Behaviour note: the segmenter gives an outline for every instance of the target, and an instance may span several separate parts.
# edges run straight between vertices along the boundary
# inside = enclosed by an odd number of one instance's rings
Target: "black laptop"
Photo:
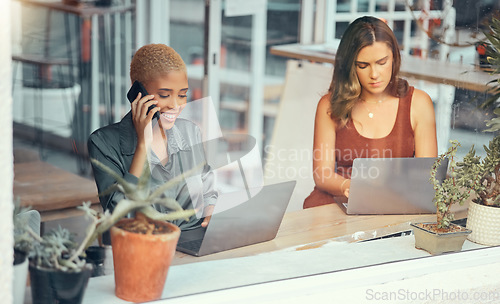
[[[296,180],[264,186],[260,189],[256,188],[244,189],[240,191],[220,194],[209,224],[206,228],[200,227],[182,231],[176,250],[195,256],[201,256],[271,240],[276,237],[278,230],[296,184]]]

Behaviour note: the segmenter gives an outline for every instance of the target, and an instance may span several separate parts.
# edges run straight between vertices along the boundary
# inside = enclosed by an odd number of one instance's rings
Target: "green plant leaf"
[[[183,218],[187,220],[192,216],[195,214],[195,210],[185,210],[175,211],[167,213],[162,213],[150,206],[146,206],[148,207],[141,208],[140,212],[144,214],[147,217],[154,220],[165,221],[172,221],[178,219]]]

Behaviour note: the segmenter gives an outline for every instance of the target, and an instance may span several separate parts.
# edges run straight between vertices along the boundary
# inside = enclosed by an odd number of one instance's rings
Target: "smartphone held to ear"
[[[140,81],[135,81],[134,82],[127,94],[128,99],[131,103],[136,99],[139,92],[141,93],[141,98],[147,95],[149,95],[147,91]],[[153,117],[153,119],[159,119],[159,112],[156,112]],[[156,107],[155,105],[151,105],[148,110],[147,114],[149,114],[149,111],[155,108]]]

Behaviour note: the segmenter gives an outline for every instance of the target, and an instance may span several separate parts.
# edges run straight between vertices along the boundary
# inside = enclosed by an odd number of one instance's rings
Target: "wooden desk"
[[[177,253],[174,261],[175,265],[170,268],[162,297],[167,303],[179,301],[193,303],[190,298],[181,298],[185,296],[202,295],[202,302],[217,303],[226,298],[210,297],[214,292],[244,286],[265,286],[260,283],[281,282],[294,278],[309,278],[321,273],[322,279],[324,274],[354,270],[364,272],[360,267],[385,264],[430,256],[426,251],[415,249],[413,236],[401,237],[367,242],[349,243],[358,239],[363,239],[362,235],[372,238],[375,233],[379,236],[395,231],[407,230],[407,222],[434,219],[435,215],[348,216],[336,205],[327,205],[286,214],[276,240],[197,258]],[[125,302],[114,295],[114,275],[109,275],[91,278],[83,300],[83,304],[97,303],[120,304]],[[466,241],[463,250],[478,249],[478,245]],[[350,283],[347,285],[331,285],[338,288],[356,287]],[[268,290],[263,292],[265,299],[269,301]],[[314,289],[307,289],[307,293],[315,293]],[[351,278],[360,277],[353,274]],[[237,297],[231,302],[237,302]]]
[[[83,202],[89,201],[93,203],[93,208],[100,209],[100,205],[95,181],[81,177],[70,172],[63,170],[43,161],[34,161],[36,162],[18,163],[14,164],[14,198],[19,197],[21,201],[21,206],[29,207],[40,212],[42,222],[81,215],[83,212],[75,208],[81,206]]]
[[[340,238],[344,241],[351,242],[373,237],[372,231],[377,230],[377,236],[385,235],[410,229],[409,222],[433,221],[437,220],[435,214],[417,215],[347,215],[335,204],[322,206],[286,213],[283,220],[276,238],[270,241],[200,257],[191,256],[177,251],[172,265],[177,265],[197,262],[249,256],[301,245],[303,249],[307,249],[321,246],[327,240],[334,238]],[[466,206],[456,211],[455,215],[457,219],[466,217]]]

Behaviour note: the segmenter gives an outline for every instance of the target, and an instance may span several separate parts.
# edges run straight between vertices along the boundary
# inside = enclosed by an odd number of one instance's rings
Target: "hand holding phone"
[[[128,92],[127,95],[128,100],[132,103],[137,97],[140,92],[142,97],[149,95],[142,83],[136,80]],[[150,113],[148,112],[156,107],[155,105],[151,105],[148,109],[147,113],[146,115]],[[153,117],[153,119],[159,119],[159,112],[156,112]]]

